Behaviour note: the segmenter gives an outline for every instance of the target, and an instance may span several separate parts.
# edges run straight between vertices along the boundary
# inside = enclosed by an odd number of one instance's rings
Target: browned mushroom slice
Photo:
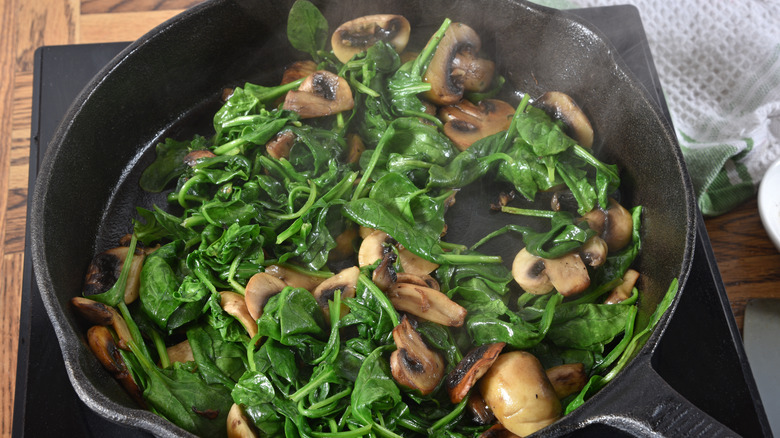
[[[411,274],[407,272],[400,272],[396,274],[396,281],[400,283],[404,283],[415,284],[421,286],[428,287],[440,291],[441,289],[439,284],[437,280],[430,275],[419,275]]]
[[[457,54],[453,60],[453,71],[463,71],[463,84],[464,90],[474,92],[485,92],[491,85],[495,70],[495,63],[488,59],[476,57],[474,52],[467,51]]]
[[[110,373],[141,406],[146,407],[143,397],[143,393],[133,379],[115,342],[112,333],[105,327],[101,325],[92,327],[87,331],[87,336],[89,347],[98,360]]]
[[[562,399],[572,394],[580,392],[587,383],[587,376],[584,370],[584,364],[580,363],[572,363],[570,364],[565,364],[550,368],[546,370],[547,377],[552,385],[558,398]]]
[[[261,272],[252,276],[246,285],[244,299],[246,308],[252,320],[256,321],[262,316],[264,307],[272,296],[281,292],[287,285],[285,282],[267,272]]]
[[[247,417],[240,405],[234,403],[228,413],[227,418],[227,438],[256,438],[258,437],[252,425],[252,421]]]
[[[553,291],[553,286],[546,272],[545,259],[532,254],[524,247],[516,256],[513,262],[512,269],[512,276],[525,292],[537,295],[543,295]]]
[[[269,274],[283,281],[286,285],[297,288],[301,288],[312,291],[327,278],[306,274],[297,270],[279,265],[270,265],[265,268],[265,273]]]
[[[347,298],[354,298],[355,296],[357,281],[360,274],[360,269],[356,266],[344,269],[336,275],[326,280],[322,283],[313,291],[313,295],[326,317],[326,321],[330,322],[330,314],[328,302],[333,299],[336,290],[340,290],[340,294],[342,302],[340,313],[342,317],[348,313],[349,309],[342,301]]]
[[[424,76],[423,80],[431,84],[431,90],[425,93],[425,98],[438,105],[449,105],[460,101],[464,92],[464,84],[467,79],[468,70],[470,70],[471,59],[475,59],[481,47],[481,40],[473,29],[462,23],[452,23],[440,42]],[[454,65],[455,57],[459,57],[458,66]]]
[[[592,126],[582,110],[571,97],[561,92],[554,91],[547,92],[534,102],[534,104],[547,112],[553,117],[562,121],[567,125],[569,134],[580,145],[587,148],[591,148],[593,143],[594,133]]]
[[[244,296],[230,291],[222,291],[219,292],[221,299],[220,303],[223,310],[227,313],[236,318],[244,327],[247,331],[251,339],[256,335],[258,330],[256,320],[253,319],[247,308]]]
[[[337,235],[335,240],[336,246],[328,253],[328,261],[340,261],[352,256],[354,253],[354,243],[357,238],[357,231],[355,227],[351,226],[342,231],[339,235]]]
[[[347,134],[347,144],[349,152],[347,158],[347,163],[354,164],[358,164],[360,157],[365,150],[365,146],[362,140],[359,135],[355,134]]]
[[[401,15],[379,14],[360,17],[344,23],[336,29],[331,38],[332,49],[335,55],[342,63],[346,63],[355,55],[364,51],[378,42],[382,41],[390,45],[399,53],[403,52],[408,42],[411,28],[407,19]]]
[[[608,252],[608,245],[603,239],[597,236],[594,236],[586,241],[580,249],[580,255],[583,261],[588,265],[592,267],[597,267],[602,265],[606,260]]]
[[[184,163],[191,167],[193,167],[197,164],[202,160],[208,158],[212,158],[216,156],[214,153],[208,150],[195,150],[188,153],[183,159]]]
[[[119,246],[100,253],[91,262],[87,270],[84,289],[84,295],[88,296],[103,293],[110,289],[116,282],[121,272],[129,248],[125,246]],[[127,305],[138,299],[140,283],[140,274],[143,266],[144,256],[143,250],[137,248],[133,256],[124,294],[124,300]]]
[[[618,251],[628,245],[632,240],[633,222],[631,213],[615,200],[610,197],[608,209],[604,210],[598,207],[583,215],[581,219],[587,221],[590,228],[597,232],[602,239],[606,242],[610,252]]]
[[[422,337],[414,328],[408,318],[404,316],[398,326],[393,329],[392,335],[397,348],[391,355],[390,360],[391,373],[396,381],[400,384],[418,391],[424,396],[434,391],[444,376],[444,361],[440,353],[434,351],[428,347]]]
[[[463,100],[455,104],[443,107],[439,111],[438,117],[445,123],[443,130],[446,136],[451,139],[458,149],[462,151],[478,140],[488,136],[508,129],[515,110],[512,106],[503,101],[495,99],[486,99],[476,105],[467,100]]]
[[[388,290],[388,295],[395,309],[412,314],[420,318],[446,326],[458,327],[463,325],[467,311],[440,291],[433,289],[412,284],[396,283]]]
[[[311,60],[300,60],[292,63],[285,68],[280,84],[283,85],[302,79],[314,73],[317,69],[317,64]]]
[[[479,381],[479,390],[486,402],[502,425],[512,433],[522,436],[528,435],[552,423],[560,418],[562,409],[561,404],[541,364],[535,356],[522,350],[501,354],[493,365]]]
[[[290,150],[294,144],[296,138],[294,132],[287,130],[285,130],[278,133],[270,140],[265,145],[267,153],[272,157],[276,159],[289,158]]]
[[[478,390],[476,390],[469,393],[467,403],[467,407],[472,417],[472,421],[479,425],[486,425],[495,421],[495,417],[484,399],[481,395]]]
[[[586,267],[578,253],[570,253],[555,259],[545,259],[546,272],[554,288],[562,295],[568,296],[582,292],[590,285],[590,278]]]
[[[169,360],[172,363],[177,362],[186,363],[184,362],[194,361],[193,352],[189,340],[185,340],[166,349]]]
[[[501,342],[499,343],[487,344],[471,350],[457,365],[447,376],[445,383],[451,401],[455,404],[460,403],[479,379],[483,376],[496,360],[504,347],[506,343]]]
[[[116,309],[110,306],[87,298],[79,297],[73,297],[70,301],[72,306],[84,317],[91,322],[103,326],[111,326],[117,334],[119,341],[119,347],[125,350],[129,350],[128,344],[132,339],[129,329],[125,321]]]
[[[628,269],[624,274],[622,278],[622,283],[613,289],[603,304],[614,304],[619,303],[629,298],[632,294],[633,289],[640,275],[639,272],[633,269]]]
[[[315,72],[306,78],[297,90],[289,91],[284,102],[283,109],[297,112],[303,119],[331,115],[354,108],[354,102],[351,90],[346,80],[329,71],[321,70]]]
[[[422,276],[426,276],[438,268],[438,264],[431,262],[417,255],[400,245],[398,247],[398,252],[399,262],[403,271],[415,275]]]
[[[377,260],[382,260],[387,252],[391,251],[390,247],[394,244],[393,240],[386,232],[379,230],[375,230],[366,237],[364,237],[358,251],[358,263],[361,267],[374,264]]]
[[[397,258],[396,254],[393,252],[387,252],[380,263],[373,272],[372,276],[372,280],[380,290],[386,291],[398,280],[398,274],[395,269],[394,264]]]

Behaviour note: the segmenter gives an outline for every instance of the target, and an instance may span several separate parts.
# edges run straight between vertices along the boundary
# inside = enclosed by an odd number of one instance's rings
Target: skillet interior
[[[95,253],[114,245],[118,237],[129,230],[133,206],[161,202],[160,198],[142,193],[136,186],[140,170],[153,159],[153,144],[165,137],[189,138],[193,132],[208,134],[209,117],[223,86],[240,85],[246,80],[267,84],[277,83],[282,66],[297,55],[287,48],[285,32],[286,15],[292,2],[219,1],[199,6],[159,28],[130,47],[93,81],[72,107],[49,149],[36,188],[32,221],[34,263],[43,297],[61,342],[69,374],[82,400],[109,418],[152,431],[159,435],[174,435],[184,432],[150,413],[139,410],[93,358],[84,341],[85,326],[70,312],[67,301],[80,293],[85,268]],[[620,166],[625,204],[645,206],[644,231],[646,238],[638,269],[645,274],[642,288],[646,293],[639,313],[642,321],[649,317],[672,278],[686,279],[694,232],[694,214],[690,187],[677,146],[659,111],[648,101],[642,88],[624,70],[604,41],[586,26],[557,12],[510,1],[458,2],[372,2],[353,0],[330,5],[317,3],[332,25],[366,13],[391,12],[404,14],[421,35],[427,35],[440,24],[446,10],[447,17],[473,25],[482,37],[489,57],[495,59],[513,87],[536,95],[551,88],[567,92],[584,106],[598,135],[595,149],[601,158]],[[468,221],[482,223],[486,219],[475,213]],[[608,398],[609,386],[599,396]]]

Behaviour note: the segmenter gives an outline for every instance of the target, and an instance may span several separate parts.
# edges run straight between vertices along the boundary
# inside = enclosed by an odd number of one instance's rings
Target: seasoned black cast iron
[[[137,184],[140,171],[154,159],[153,145],[169,135],[183,140],[195,133],[206,135],[223,87],[244,85],[245,80],[267,85],[277,83],[283,66],[304,55],[289,48],[285,33],[287,14],[293,1],[217,0],[196,7],[166,23],[127,48],[88,85],[71,108],[50,145],[36,185],[31,225],[33,261],[42,297],[60,341],[67,371],[78,395],[92,408],[109,419],[165,436],[188,435],[183,430],[136,405],[93,357],[85,342],[86,327],[69,308],[68,300],[81,292],[85,269],[94,254],[115,245],[119,237],[130,230],[134,205],[164,204],[163,197],[142,193]],[[350,0],[327,3],[315,1],[332,25],[369,13],[398,13],[407,17],[418,35],[428,38],[445,17],[471,24],[482,38],[485,49],[509,81],[508,88],[539,95],[546,90],[561,90],[571,95],[589,115],[597,135],[594,149],[604,161],[617,164],[621,170],[623,204],[644,206],[644,245],[637,269],[643,273],[639,326],[646,322],[674,277],[685,283],[692,258],[696,216],[691,186],[675,138],[660,112],[596,30],[565,13],[513,0],[457,1]],[[582,407],[538,434],[544,436],[621,434],[646,435],[684,430],[688,425],[705,424],[710,432],[730,432],[679,395],[652,369],[654,349],[675,308],[677,300],[634,361],[623,373]],[[485,215],[472,208],[476,213],[458,220],[483,235],[493,229]],[[503,255],[511,260],[516,248]]]

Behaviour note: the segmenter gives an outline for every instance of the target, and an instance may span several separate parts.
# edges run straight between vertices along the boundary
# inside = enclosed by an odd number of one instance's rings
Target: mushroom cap
[[[312,293],[318,304],[324,313],[327,321],[330,321],[330,312],[328,302],[333,299],[336,290],[340,290],[342,301],[347,298],[354,298],[356,294],[356,288],[360,269],[356,266],[352,266],[341,271],[337,274],[322,282]],[[342,303],[340,312],[341,316],[347,315],[349,308]]]
[[[506,343],[500,342],[501,343],[486,344],[473,349],[466,354],[463,358],[447,376],[445,383],[451,401],[455,404],[460,403],[463,398],[467,396],[474,385],[488,370],[496,360],[504,347]]]
[[[289,130],[285,130],[278,133],[270,140],[265,145],[267,153],[272,157],[276,159],[289,158],[290,151],[296,139],[295,134]]]
[[[568,396],[581,391],[587,383],[588,377],[585,372],[583,363],[571,363],[569,364],[564,364],[547,369],[546,374],[552,385],[558,398],[562,399]]]
[[[358,265],[361,267],[371,265],[377,261],[384,259],[386,253],[390,251],[389,247],[393,241],[389,235],[383,231],[379,230],[373,230],[368,236],[364,237],[358,251]]]
[[[194,357],[192,349],[188,339],[166,348],[169,359],[171,363],[175,362],[179,362],[184,363],[190,361],[194,361]]]
[[[399,245],[398,255],[400,264],[403,271],[407,273],[419,276],[427,276],[439,267],[439,265],[429,261],[415,254],[409,250]]]
[[[119,277],[129,249],[127,246],[120,246],[107,250],[95,256],[88,267],[83,292],[85,296],[94,295],[108,291],[116,282]],[[140,275],[145,257],[144,253],[141,249],[137,249],[134,253],[124,293],[124,300],[126,304],[130,304],[138,298],[140,285]]]
[[[452,23],[441,40],[422,80],[431,84],[431,89],[424,94],[425,98],[438,105],[448,105],[453,104],[461,100],[464,91],[465,71],[459,68],[454,68],[453,61],[458,54],[470,53],[474,57],[481,48],[481,40],[475,31],[470,27],[462,23]]]
[[[443,130],[446,136],[451,139],[458,149],[462,151],[478,140],[488,136],[505,130],[509,128],[515,109],[506,102],[496,99],[485,99],[476,105],[467,100],[462,100],[455,104],[443,107],[438,111],[438,116],[445,124]]]
[[[228,413],[227,418],[227,438],[258,438],[252,426],[252,423],[246,415],[240,405],[234,403]]]
[[[479,381],[479,389],[486,402],[502,425],[511,432],[521,436],[526,436],[556,421],[561,416],[562,406],[541,364],[535,356],[522,350],[501,354],[490,369]]]
[[[640,275],[639,272],[633,269],[628,269],[623,275],[621,284],[614,288],[605,300],[603,304],[616,304],[628,299],[631,295],[634,287]]]
[[[393,329],[392,335],[397,348],[391,355],[390,360],[391,373],[396,381],[400,384],[418,391],[423,395],[430,394],[436,389],[443,378],[445,370],[442,355],[428,347],[422,337],[414,328],[408,318],[404,316],[398,326]]]
[[[308,275],[291,268],[289,268],[279,265],[270,265],[266,267],[264,272],[273,276],[283,281],[286,285],[297,288],[302,288],[312,292],[317,286],[323,282],[326,278],[312,275]]]
[[[562,121],[567,125],[569,134],[582,146],[588,148],[592,147],[594,136],[594,132],[592,126],[587,117],[582,110],[570,96],[564,93],[556,91],[545,92],[539,99],[534,102],[535,106],[539,107],[549,114],[553,117]]]
[[[251,318],[255,321],[262,316],[264,308],[270,297],[279,293],[288,285],[285,282],[273,275],[267,272],[263,272],[255,274],[251,277],[246,286],[243,301],[245,301],[245,306]]]
[[[553,286],[546,272],[545,260],[538,256],[532,254],[524,247],[516,256],[513,262],[512,269],[512,274],[514,279],[523,290],[529,293],[537,295],[543,295],[553,291]]]
[[[587,268],[577,252],[572,252],[558,258],[552,259],[544,259],[547,274],[554,288],[562,295],[568,296],[582,292],[590,285],[590,280]]]
[[[608,253],[608,246],[606,242],[598,236],[593,236],[584,243],[580,250],[580,256],[585,263],[592,267],[597,267],[602,265],[606,260]]]
[[[340,112],[350,110],[355,106],[352,92],[346,79],[326,70],[319,70],[308,76],[301,84],[298,89],[288,92],[283,105],[283,109],[297,112],[302,119],[332,115]]]
[[[589,227],[598,233],[603,238],[607,245],[610,252],[618,251],[626,246],[632,241],[633,233],[633,219],[631,213],[614,199],[610,197],[609,205],[606,210],[597,207],[582,216],[582,220],[587,221]]]
[[[331,40],[332,49],[337,58],[344,64],[355,55],[368,49],[379,41],[383,41],[390,45],[399,53],[403,51],[408,43],[411,29],[409,21],[402,15],[382,14],[359,17],[344,23],[337,28],[332,35]]]
[[[220,291],[220,305],[224,311],[237,319],[242,324],[249,334],[250,338],[252,338],[256,335],[258,330],[256,321],[250,314],[243,296],[237,293],[230,291]]]

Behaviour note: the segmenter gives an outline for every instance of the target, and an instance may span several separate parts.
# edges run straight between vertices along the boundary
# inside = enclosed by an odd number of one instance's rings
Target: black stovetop
[[[678,392],[701,410],[740,435],[754,437],[771,435],[716,264],[703,221],[699,220],[698,234],[692,270],[677,310],[658,348],[653,367]],[[67,376],[59,345],[43,305],[34,279],[30,255],[26,251],[25,258],[13,432],[13,437],[69,436],[78,437],[141,437],[149,434],[118,425],[99,416],[87,408],[76,395]],[[35,60],[29,186],[28,193],[32,193],[38,168],[48,143],[71,102],[94,74],[125,47],[126,43],[40,47],[36,53]],[[596,25],[611,41],[624,60],[668,117],[668,112],[638,12],[631,5],[571,11]],[[585,433],[572,433],[581,437]]]

